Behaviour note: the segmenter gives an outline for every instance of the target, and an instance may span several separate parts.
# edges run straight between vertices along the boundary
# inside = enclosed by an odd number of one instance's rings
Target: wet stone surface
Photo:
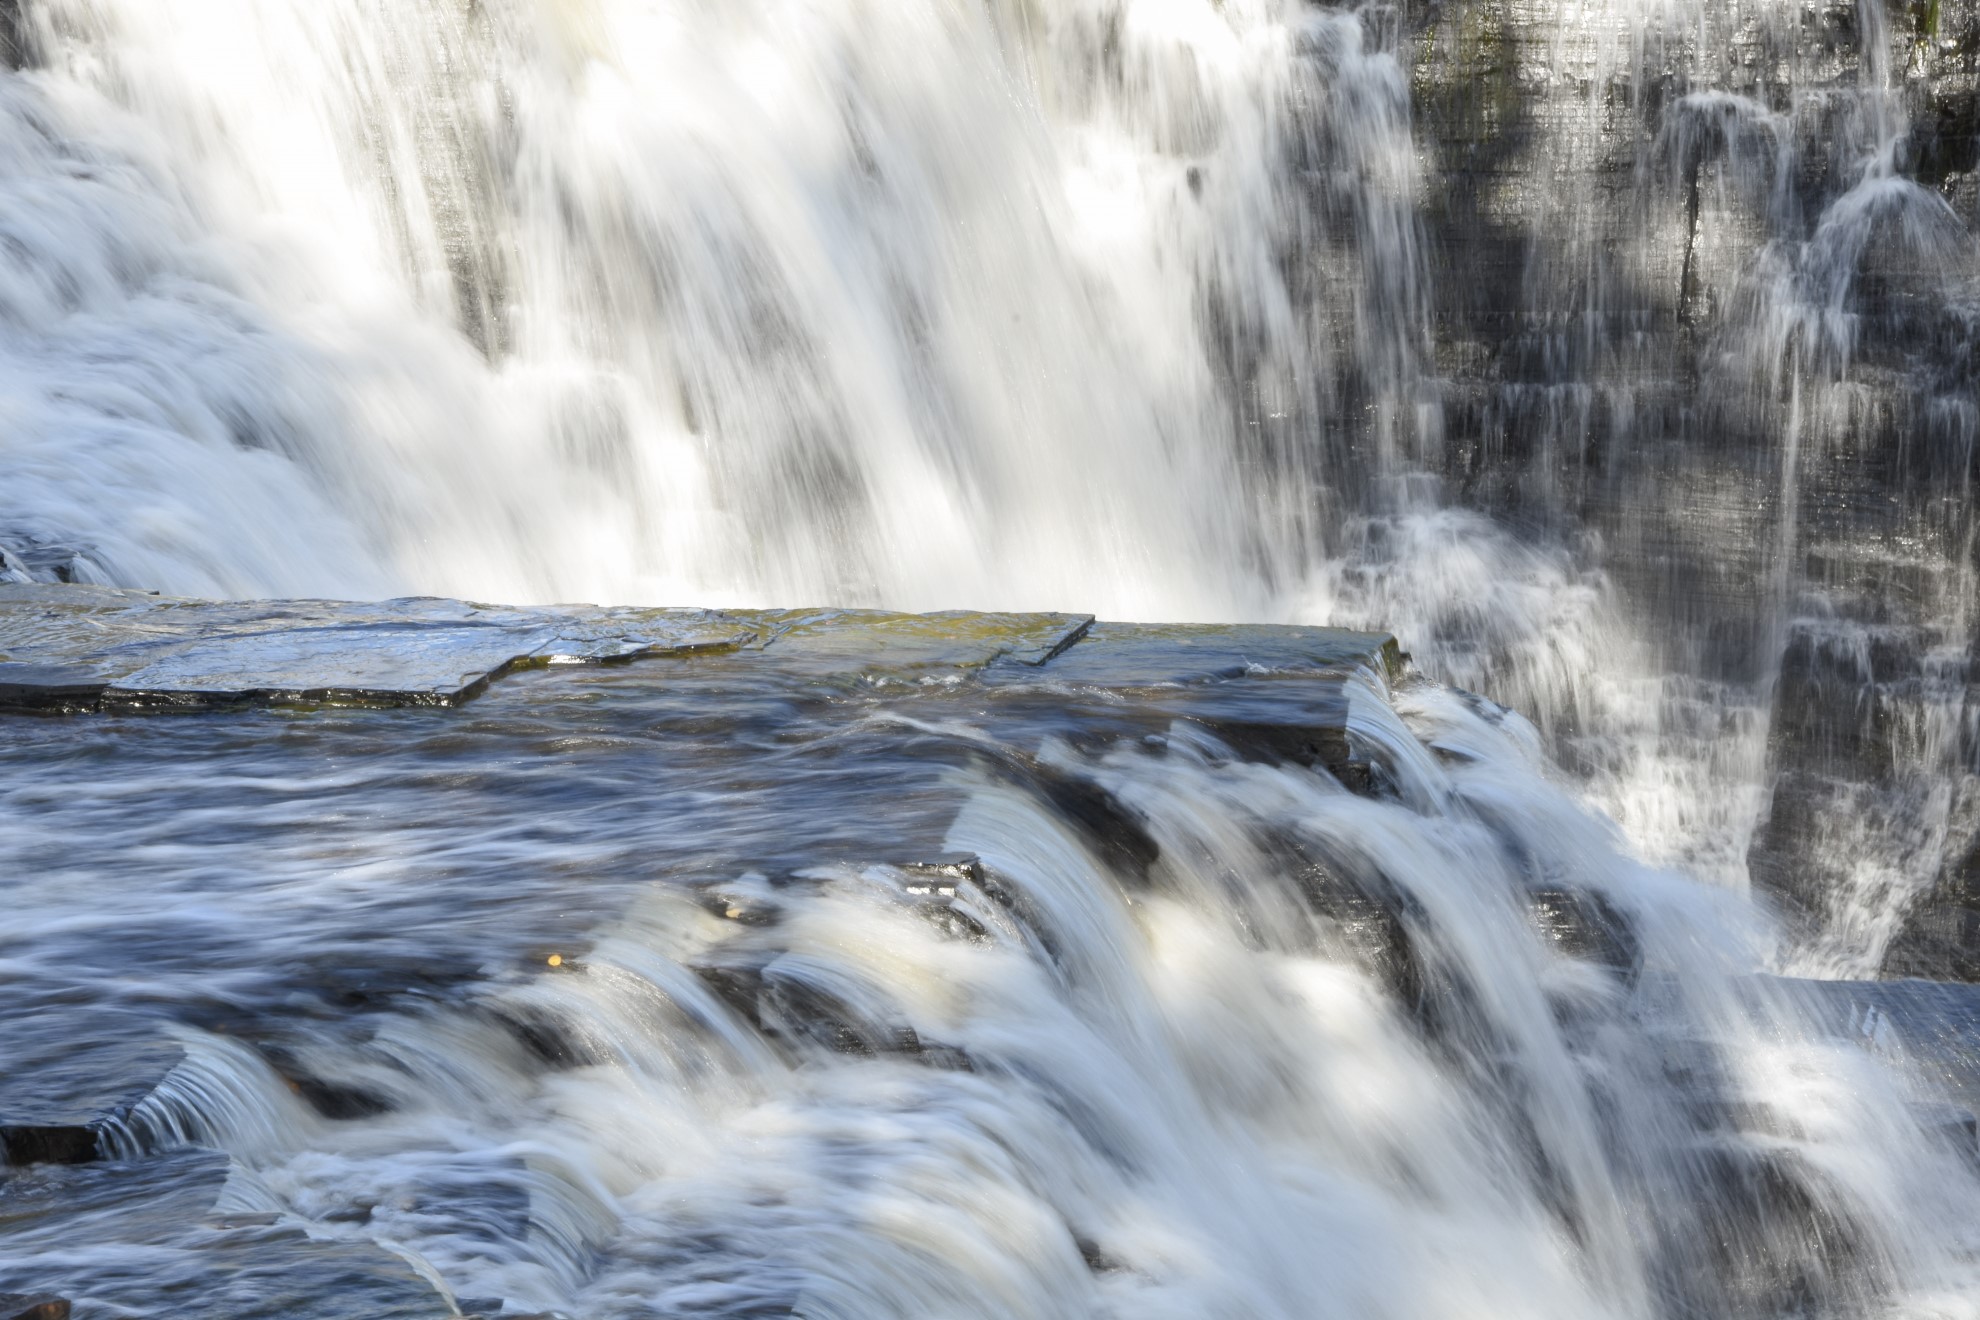
[[[503,610],[427,598],[363,605],[335,602],[194,602],[96,587],[0,583],[0,707],[65,711],[102,708],[203,707],[250,704],[459,705],[506,671],[539,665],[599,663],[748,645],[760,639],[758,631],[727,615],[695,610]]]

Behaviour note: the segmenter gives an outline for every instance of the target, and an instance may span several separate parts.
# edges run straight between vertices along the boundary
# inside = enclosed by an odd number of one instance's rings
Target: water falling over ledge
[[[17,1007],[0,1015],[0,1288],[63,1288],[92,1314],[1291,1315],[1968,1316],[1972,1307],[1973,991],[1980,978],[1980,386],[1978,2],[1862,0],[929,0],[0,0],[0,941]],[[1293,647],[1259,625],[1394,631],[1416,659]],[[1083,612],[1229,628],[1086,626]]]
[[[87,1313],[437,1316],[472,1311],[598,1316],[1585,1315],[1960,1315],[1980,1276],[1973,1104],[1980,1040],[1967,1013],[1768,976],[1771,926],[1739,895],[1642,866],[1546,763],[1536,729],[1503,706],[1423,680],[1386,636],[1304,628],[1127,625],[1074,616],[502,609],[450,603],[201,603],[90,587],[0,587],[17,714],[0,714],[0,850],[12,887],[0,1132],[14,1161],[0,1290],[59,1291]],[[418,641],[474,629],[502,637],[475,657],[506,673],[461,706],[336,675],[453,657]],[[31,702],[21,685],[66,665],[63,690]],[[103,687],[78,698],[72,670],[91,664]]]

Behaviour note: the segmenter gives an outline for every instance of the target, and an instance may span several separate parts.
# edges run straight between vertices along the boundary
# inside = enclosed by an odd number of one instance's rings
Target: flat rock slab
[[[137,1016],[97,1012],[69,1017],[67,1040],[52,1032],[37,1031],[17,1013],[0,1015],[0,1055],[9,1065],[0,1074],[0,1155],[13,1165],[35,1162],[28,1152],[50,1148],[76,1148],[80,1139],[56,1135],[71,1131],[92,1131],[129,1113],[182,1060],[181,1046],[158,1035],[156,1023]]]
[[[95,587],[0,584],[0,708],[66,710],[113,708],[201,708],[250,704],[450,706],[469,700],[504,671],[542,664],[599,663],[740,647],[758,641],[758,630],[732,615],[700,610],[509,610],[446,600],[412,599],[370,604],[335,602],[198,602]]]
[[[827,609],[739,615],[760,629],[781,667],[795,667],[821,678],[861,677],[874,684],[944,682],[978,674],[994,664],[1005,663],[1030,671],[1055,659],[1079,642],[1093,622],[1091,616],[1044,613],[983,613],[956,611],[916,615],[874,611]]]
[[[750,651],[770,654],[774,670],[826,683],[878,688],[982,683],[994,687],[1049,685],[1139,691],[1225,685],[1239,679],[1299,678],[1364,669],[1395,678],[1403,657],[1389,636],[1312,627],[1099,624],[1079,614],[950,612],[917,615],[855,610],[733,611],[560,607],[524,610],[421,597],[369,604],[319,601],[207,602],[81,585],[0,583],[0,708],[50,711],[207,709],[257,705],[456,706],[470,700],[505,673],[524,668]],[[1263,685],[1242,704],[1285,705]],[[1253,724],[1247,711],[1232,711],[1226,720]]]
[[[1389,635],[1319,627],[1215,624],[1175,625],[1098,622],[1085,630],[1077,645],[1054,659],[1050,667],[1052,680],[1068,684],[1122,690],[1207,684],[1249,677],[1300,676],[1365,667],[1393,680],[1402,673],[1403,656],[1395,640]],[[992,681],[1026,682],[1032,677],[1008,665],[999,665]]]

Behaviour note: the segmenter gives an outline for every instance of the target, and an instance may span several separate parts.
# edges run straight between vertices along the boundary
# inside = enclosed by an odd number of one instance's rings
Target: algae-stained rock
[[[1105,694],[1106,711],[1081,710],[1098,719],[1094,726],[1120,733],[1122,720],[1138,724],[1144,734],[1161,735],[1179,720],[1204,728],[1243,759],[1324,768],[1353,789],[1369,788],[1369,773],[1348,733],[1348,684],[1354,675],[1365,672],[1390,681],[1401,677],[1405,661],[1392,636],[1316,627],[1097,623],[1074,645],[1039,668],[998,662],[984,673],[988,685],[1014,693],[1039,687],[1053,693],[1054,708],[1064,704],[1066,689],[1094,689]],[[1133,693],[1126,708],[1115,694]]]
[[[1369,669],[1387,678],[1400,677],[1403,657],[1392,636],[1320,627],[1257,625],[1158,625],[1103,622],[1092,625],[1074,646],[1051,659],[1048,668],[1052,681],[1105,688],[1138,689],[1234,679]],[[1002,681],[1026,681],[1024,675],[1002,665],[995,676]]]
[[[108,588],[0,583],[0,708],[184,707],[280,703],[448,706],[469,700],[502,674],[517,667],[615,662],[761,647],[778,670],[870,685],[943,683],[976,677],[994,685],[1049,680],[1085,686],[1140,689],[1253,677],[1369,670],[1395,678],[1403,660],[1393,640],[1382,635],[1308,627],[1095,625],[1087,614],[952,612],[917,614],[834,609],[729,613],[695,610],[596,608],[513,609],[426,598],[367,604],[336,602],[201,602]]]
[[[969,674],[999,662],[1032,669],[1051,661],[1079,642],[1093,622],[1091,616],[1042,613],[983,613],[959,611],[919,614],[829,609],[765,613],[749,617],[763,628],[769,646],[780,663],[795,664],[824,676],[863,676],[878,680],[920,681]]]

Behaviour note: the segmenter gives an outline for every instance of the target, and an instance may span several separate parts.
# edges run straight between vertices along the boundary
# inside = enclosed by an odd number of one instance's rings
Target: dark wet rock
[[[1360,758],[1347,733],[1347,699],[1342,682],[1308,677],[1296,682],[1300,696],[1292,697],[1291,685],[1264,679],[1243,680],[1156,701],[1157,708],[1203,727],[1244,760],[1270,764],[1287,764],[1327,770],[1352,789],[1365,790],[1371,782],[1367,764]]]
[[[1548,942],[1567,956],[1600,965],[1626,984],[1634,984],[1642,968],[1642,945],[1629,919],[1604,896],[1584,889],[1541,885],[1527,890],[1527,903],[1536,926]]]
[[[527,1005],[501,1004],[489,1006],[486,1010],[491,1017],[510,1033],[536,1063],[555,1070],[565,1070],[594,1065],[604,1059],[583,1043],[582,1033],[547,1010]]]
[[[861,1011],[831,991],[783,973],[773,958],[758,962],[702,963],[691,970],[746,1022],[769,1039],[800,1055],[807,1048],[820,1048],[842,1056],[907,1058],[934,1067],[965,1071],[971,1066],[965,1052],[936,1042],[924,1042],[912,1026],[889,1012]]]
[[[109,684],[105,675],[86,666],[78,666],[0,662],[0,707],[49,709],[58,711],[94,708]]]
[[[705,911],[724,920],[737,922],[746,926],[772,926],[782,917],[783,907],[763,884],[716,884],[701,891],[697,901]]]
[[[104,576],[87,549],[28,536],[0,536],[0,583],[72,583],[102,581]],[[0,1],[0,59],[14,48],[6,3]]]
[[[1865,1284],[1882,1265],[1863,1250],[1864,1234],[1845,1207],[1846,1201],[1818,1170],[1791,1149],[1730,1140],[1701,1143],[1689,1164],[1695,1189],[1689,1202],[1697,1219],[1696,1232],[1681,1240],[1703,1250],[1711,1269],[1700,1272],[1689,1259],[1672,1261],[1665,1276],[1666,1288],[1698,1309],[1679,1313],[1727,1315],[1805,1314],[1825,1310]]]
[[[20,1022],[0,1029],[0,1041],[8,1045],[16,1066],[0,1082],[0,1162],[15,1169],[33,1165],[77,1165],[111,1157],[129,1135],[128,1120],[183,1056],[177,1045],[146,1035],[119,1038],[119,1022],[98,1022],[102,1034],[83,1043],[28,1035]]]
[[[959,886],[968,885],[982,886],[986,877],[981,858],[969,853],[954,853],[928,860],[903,863],[899,867],[908,877],[907,892],[954,896]]]
[[[1919,630],[1872,623],[1845,623],[1807,620],[1792,631],[1782,657],[1771,734],[1777,749],[1791,748],[1796,762],[1821,773],[1850,778],[1872,778],[1901,770],[1901,752],[1893,743],[1901,725],[1915,722],[1918,709],[1935,698],[1925,656],[1932,640]]]
[[[1387,635],[1321,627],[1253,625],[1160,625],[1099,622],[1087,629],[1076,645],[1051,660],[1045,675],[1055,683],[1111,690],[1136,691],[1182,685],[1200,685],[1247,677],[1314,674],[1370,669],[1391,680],[1401,678],[1407,661],[1394,638]],[[1038,681],[1000,664],[989,677],[1000,682]]]
[[[0,61],[13,71],[32,67],[39,56],[32,38],[33,28],[22,12],[22,0],[0,0]]]
[[[1792,940],[1805,941],[1819,932],[1840,877],[1832,873],[1835,862],[1847,859],[1819,848],[1822,822],[1848,818],[1853,794],[1851,785],[1784,767],[1771,781],[1767,810],[1748,855],[1748,869],[1756,896],[1777,915]]]
[[[1419,945],[1419,933],[1428,931],[1428,917],[1414,897],[1362,857],[1334,850],[1329,841],[1285,834],[1261,840],[1267,852],[1287,871],[1310,910],[1324,922],[1337,951],[1353,960],[1385,987],[1398,1003],[1427,1021],[1435,1007],[1430,1003],[1435,977]]]
[[[1038,763],[1032,765],[1029,786],[1085,839],[1090,849],[1119,874],[1144,880],[1161,853],[1145,818],[1137,809],[1120,801],[1102,785],[1083,775]]]
[[[279,1077],[322,1118],[339,1121],[369,1118],[391,1111],[395,1106],[391,1099],[374,1089],[359,1084],[322,1077],[304,1067],[294,1055],[278,1046],[263,1045],[259,1052]]]
[[[1980,199],[1980,4],[1972,0],[1693,6],[1693,25],[1646,24],[1629,39],[1598,24],[1563,30],[1557,7],[1534,0],[1436,0],[1402,8],[1394,50],[1410,81],[1413,145],[1421,156],[1430,351],[1441,407],[1427,462],[1472,507],[1567,546],[1601,543],[1599,563],[1674,673],[1695,680],[1709,721],[1739,706],[1769,722],[1768,808],[1748,857],[1754,879],[1805,937],[1823,928],[1852,859],[1887,860],[1933,830],[1936,788],[1977,761],[1943,739],[1977,658],[1971,606],[1979,468],[1971,255]],[[1888,974],[1980,975],[1980,938],[1959,885],[1917,903]],[[1897,195],[1861,253],[1842,256],[1808,241],[1880,189]],[[1768,336],[1787,319],[1823,305],[1808,286],[1825,281],[1839,334]],[[1852,146],[1874,121],[1890,130],[1893,177],[1866,175]],[[1548,730],[1574,758],[1574,711],[1560,710]],[[1864,839],[1837,841],[1832,820],[1864,821]],[[1932,858],[1904,858],[1922,882],[1934,883]],[[1695,715],[1668,710],[1664,735]],[[1381,571],[1379,528],[1366,556]],[[1680,736],[1722,739],[1709,725]]]
[[[67,1299],[47,1294],[0,1294],[0,1320],[68,1320],[72,1312],[71,1302]]]
[[[1913,896],[1904,913],[1903,924],[1887,946],[1881,970],[1886,977],[1980,982],[1980,776],[1967,776],[1956,787],[1944,831],[1939,871],[1925,890]]]
[[[1754,886],[1777,906],[1793,935],[1805,939],[1825,925],[1834,896],[1846,889],[1859,842],[1837,831],[1855,830],[1883,852],[1894,853],[1928,825],[1916,816],[1927,792],[1908,748],[1948,699],[1957,703],[1963,679],[1925,665],[1928,641],[1915,630],[1825,620],[1805,623],[1793,632],[1782,658],[1772,720],[1770,754],[1774,769],[1768,804],[1748,858]],[[1901,936],[1895,971],[1951,975],[1962,935],[1942,930],[1936,940],[1922,930],[1909,941]],[[1954,947],[1928,954],[1925,945],[1948,942]]]
[[[1121,801],[1087,772],[1004,746],[971,745],[973,763],[988,774],[1032,796],[1048,806],[1097,857],[1122,876],[1136,883],[1144,882],[1161,851],[1140,811]]]
[[[955,854],[928,861],[902,864],[892,869],[899,873],[901,899],[946,938],[967,942],[986,942],[991,936],[982,919],[967,909],[974,901],[988,902],[988,875],[980,859],[972,854]]]
[[[1090,1271],[1096,1274],[1118,1273],[1129,1267],[1107,1252],[1095,1240],[1075,1234],[1074,1242],[1082,1260]]]
[[[84,1164],[98,1159],[101,1152],[98,1133],[93,1127],[79,1125],[53,1125],[9,1124],[0,1126],[0,1152],[8,1166],[17,1167],[35,1164]]]
[[[1839,896],[1850,893],[1853,866],[1864,862],[1888,868],[1894,889],[1884,901],[1895,905],[1898,924],[1884,950],[1880,970],[1883,976],[1966,981],[1980,979],[1980,777],[1959,773],[1950,784],[1933,783],[1915,770],[1891,774],[1833,774],[1783,768],[1773,783],[1769,808],[1748,861],[1755,886],[1782,915],[1791,935],[1805,938],[1822,928]]]
[[[1141,625],[1098,623],[1070,650],[1036,671],[992,665],[983,681],[1003,693],[1041,685],[1063,709],[1069,701],[1088,720],[1096,746],[1137,732],[1153,751],[1163,750],[1174,725],[1194,726],[1241,760],[1325,770],[1355,792],[1377,791],[1379,773],[1348,735],[1348,682],[1359,673],[1390,683],[1403,677],[1408,662],[1391,636],[1323,628],[1219,625]],[[1091,704],[1079,705],[1082,690],[1099,694]]]

